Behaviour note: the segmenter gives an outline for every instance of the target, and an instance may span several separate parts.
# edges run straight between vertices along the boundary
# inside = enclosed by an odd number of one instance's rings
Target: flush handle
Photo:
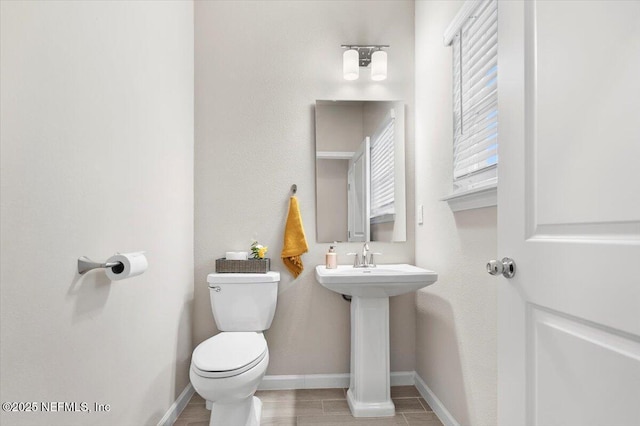
[[[486,265],[487,272],[492,275],[497,275],[502,274],[506,278],[511,278],[515,275],[516,269],[516,265],[512,258],[505,257],[501,261],[495,260],[490,260]]]
[[[221,291],[221,287],[217,286],[213,286],[215,287],[211,287],[212,290],[216,292],[220,292]]]

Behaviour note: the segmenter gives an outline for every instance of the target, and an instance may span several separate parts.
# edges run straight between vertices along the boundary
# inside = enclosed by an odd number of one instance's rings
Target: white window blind
[[[467,191],[497,183],[498,146],[497,59],[497,7],[497,0],[485,0],[468,3],[461,13],[467,15],[456,20],[459,28],[451,32],[451,42],[453,49],[453,63],[454,149],[453,174],[454,193]]]
[[[370,212],[371,220],[373,223],[394,220],[395,214],[395,187],[394,170],[395,114],[392,108],[389,114],[371,139],[371,190]]]

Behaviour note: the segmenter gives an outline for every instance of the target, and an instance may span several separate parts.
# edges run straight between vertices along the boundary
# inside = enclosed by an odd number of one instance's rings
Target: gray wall
[[[277,310],[273,324],[266,334],[270,352],[269,374],[345,373],[349,371],[349,304],[316,282],[313,269],[323,262],[329,244],[315,243],[315,184],[314,107],[316,99],[403,99],[407,103],[408,117],[412,116],[414,87],[413,83],[414,1],[273,1],[263,2],[227,1],[195,2],[196,163],[195,168],[195,344],[216,333],[205,276],[214,270],[214,258],[224,256],[225,251],[248,248],[253,237],[268,246],[273,268],[282,272]],[[393,298],[391,305],[391,370],[396,371],[414,370],[415,320],[414,295]],[[298,196],[310,251],[303,256],[305,271],[294,281],[280,260],[284,225],[288,207],[290,186],[298,184]],[[389,44],[389,79],[383,82],[373,82],[366,71],[355,83],[342,79],[343,43]],[[374,250],[384,252],[379,262],[414,262],[413,195],[407,201],[409,214],[408,241],[404,243],[373,243]],[[337,247],[339,263],[350,262],[345,254],[361,245],[344,243]],[[412,158],[414,146],[412,137],[407,137],[407,158]],[[407,164],[407,182],[413,182],[413,161]],[[408,135],[413,135],[413,121],[407,120]],[[410,183],[406,193],[414,194]]]
[[[191,2],[1,2],[1,72],[0,76],[1,138],[1,368],[0,400],[80,402],[111,404],[109,413],[1,413],[0,423],[4,425],[155,425],[188,383],[188,367],[192,348],[191,329],[193,286],[193,7]],[[78,277],[75,263],[82,254],[103,262],[115,252],[146,250],[150,266],[144,275],[111,283],[102,271],[93,271]]]
[[[439,200],[452,191],[452,61],[451,48],[443,46],[443,33],[464,2],[436,1],[417,1],[416,6],[416,154],[416,205],[424,204],[424,224],[416,227],[416,265],[436,270],[439,276],[437,283],[417,293],[416,371],[461,425],[495,425],[497,421],[496,346],[496,284],[500,281],[494,279],[485,272],[484,266],[489,259],[496,258],[496,207],[452,213],[447,203]]]

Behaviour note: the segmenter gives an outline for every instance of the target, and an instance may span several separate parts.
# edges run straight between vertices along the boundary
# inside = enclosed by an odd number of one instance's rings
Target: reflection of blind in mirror
[[[395,209],[394,149],[395,133],[394,131],[395,119],[393,108],[380,127],[374,134],[371,139],[371,199],[370,203],[371,221],[375,223],[390,221],[394,221]]]

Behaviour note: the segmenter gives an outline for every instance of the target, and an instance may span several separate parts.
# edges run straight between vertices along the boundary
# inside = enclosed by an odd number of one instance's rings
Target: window
[[[393,221],[395,218],[395,185],[394,162],[395,138],[395,114],[392,108],[389,113],[380,126],[373,135],[371,139],[371,146],[370,150],[371,154],[371,192],[370,211],[371,223],[377,223]]]
[[[497,91],[498,7],[497,0],[483,0],[479,1],[467,1],[445,34],[445,43],[453,48],[453,117],[454,121],[453,160],[453,196],[446,199],[462,194],[474,193],[496,187],[497,183],[498,148],[498,106]]]

